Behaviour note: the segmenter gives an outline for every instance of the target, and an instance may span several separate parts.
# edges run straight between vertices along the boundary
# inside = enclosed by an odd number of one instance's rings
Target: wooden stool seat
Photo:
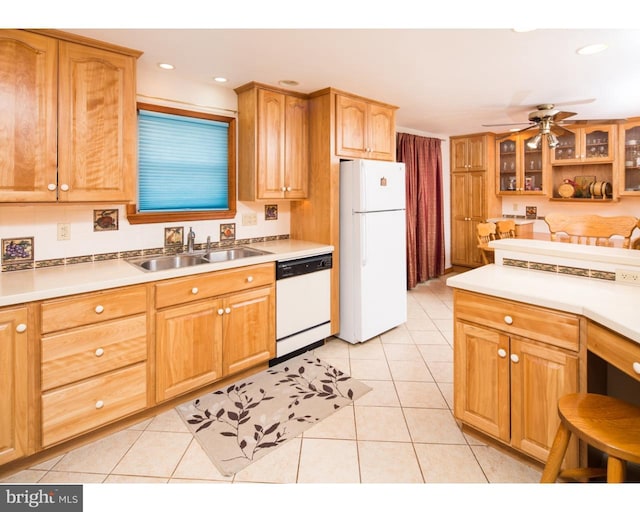
[[[583,477],[590,477],[595,474],[592,468],[571,469],[561,472],[560,470],[572,433],[582,441],[608,455],[607,470],[607,483],[624,482],[626,471],[626,461],[640,463],[640,407],[609,396],[590,393],[576,393],[563,396],[558,402],[558,411],[560,418],[560,423],[541,478],[541,483],[554,483],[558,477],[579,479]]]

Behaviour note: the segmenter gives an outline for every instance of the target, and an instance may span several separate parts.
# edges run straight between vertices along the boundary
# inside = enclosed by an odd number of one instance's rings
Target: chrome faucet
[[[211,252],[211,235],[207,236],[206,245],[206,252],[207,254]]]
[[[187,246],[187,253],[193,253],[194,251],[194,247],[195,233],[192,229],[191,227],[190,227],[188,235]]]

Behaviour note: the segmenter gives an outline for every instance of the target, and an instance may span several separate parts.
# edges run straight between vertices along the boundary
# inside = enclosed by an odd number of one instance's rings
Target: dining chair
[[[476,224],[478,247],[480,250],[482,258],[484,264],[489,264],[493,258],[494,249],[488,246],[489,242],[496,239],[496,224],[492,222],[487,222],[485,223],[480,223]]]
[[[631,234],[638,225],[638,218],[630,216],[571,215],[556,213],[551,213],[546,215],[544,219],[549,228],[552,241],[562,241],[563,237],[572,243],[593,245],[614,246],[614,238],[622,238],[622,248],[630,248]]]
[[[512,238],[516,238],[516,229],[514,220],[509,219],[509,220],[496,221],[497,238],[502,239]]]

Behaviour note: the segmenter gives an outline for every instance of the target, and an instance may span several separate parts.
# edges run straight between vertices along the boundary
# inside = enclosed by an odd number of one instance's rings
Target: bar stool
[[[598,474],[598,470],[587,468],[572,469],[561,472],[561,466],[572,433],[582,441],[608,455],[606,476],[608,483],[620,483],[625,481],[626,471],[626,461],[640,464],[640,407],[625,402],[616,398],[592,393],[576,393],[562,396],[558,402],[558,412],[561,420],[541,478],[541,483],[553,483],[558,478],[587,479]]]

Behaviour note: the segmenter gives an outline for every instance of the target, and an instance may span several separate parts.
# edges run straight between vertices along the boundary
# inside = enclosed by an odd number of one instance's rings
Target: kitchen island
[[[632,276],[640,270],[640,251],[531,240],[513,239],[491,242],[496,252],[495,263],[449,278],[446,283],[454,289],[454,415],[463,426],[479,432],[541,463],[545,462],[558,422],[556,400],[565,393],[589,391],[617,395],[621,398],[638,400],[640,393],[640,324],[637,313],[640,307],[640,286],[618,280],[623,273]],[[567,465],[574,466],[586,459],[586,449],[574,443],[567,457]]]

